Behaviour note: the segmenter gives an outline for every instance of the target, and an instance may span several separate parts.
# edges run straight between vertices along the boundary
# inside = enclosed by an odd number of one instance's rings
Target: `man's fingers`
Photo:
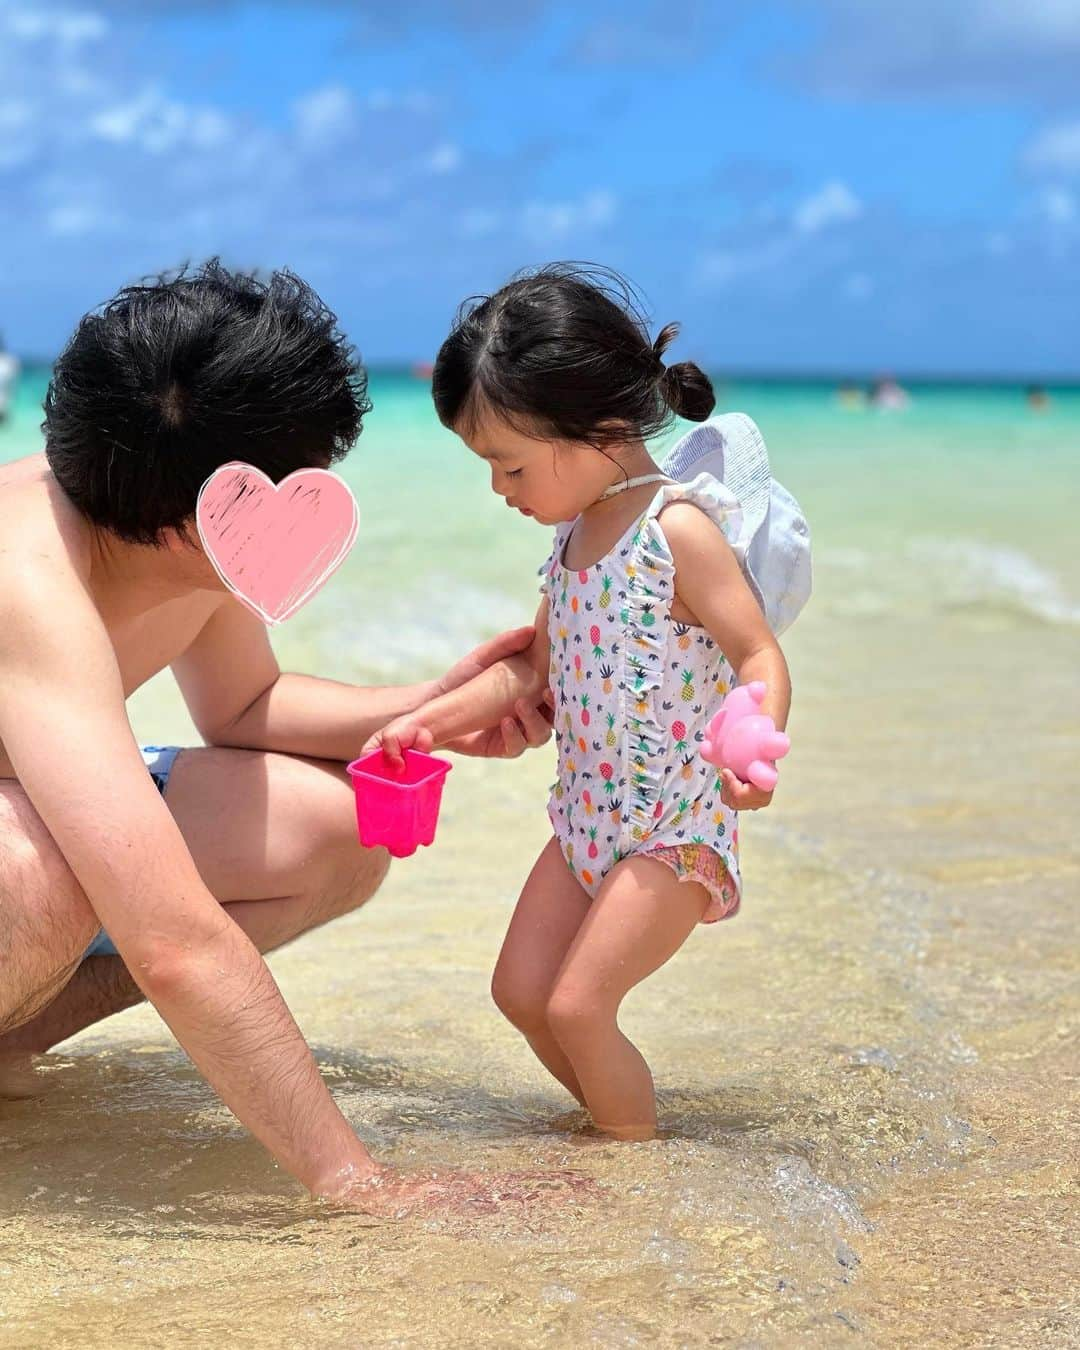
[[[531,625],[502,633],[477,647],[473,655],[478,664],[484,667],[527,648],[532,642],[535,636],[535,630]]]
[[[506,757],[513,758],[520,756],[526,748],[526,738],[517,722],[511,718],[505,718],[501,723],[501,729],[504,749]]]
[[[527,745],[534,748],[544,744],[550,737],[552,730],[551,722],[542,710],[536,706],[520,700],[514,707],[524,734]]]

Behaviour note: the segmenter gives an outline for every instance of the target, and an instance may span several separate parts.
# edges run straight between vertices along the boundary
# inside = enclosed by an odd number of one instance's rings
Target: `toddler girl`
[[[548,805],[553,834],[523,887],[492,980],[494,1000],[548,1069],[590,1112],[598,1129],[622,1139],[650,1138],[656,1130],[655,1094],[648,1065],[616,1023],[625,993],[674,956],[697,924],[731,917],[741,901],[736,810],[763,808],[772,796],[703,761],[698,751],[705,727],[732,685],[762,679],[769,690],[762,710],[784,727],[791,695],[786,662],[723,530],[735,502],[725,486],[705,473],[685,484],[668,480],[645,446],[676,414],[697,421],[707,418],[716,404],[710,381],[693,363],[665,365],[664,355],[678,328],[669,324],[652,342],[627,288],[612,275],[557,265],[526,275],[463,309],[438,356],[432,381],[437,414],[490,469],[492,490],[512,509],[554,530],[532,648],[387,727],[377,740],[392,758],[408,746],[428,750],[552,692],[559,773]]]

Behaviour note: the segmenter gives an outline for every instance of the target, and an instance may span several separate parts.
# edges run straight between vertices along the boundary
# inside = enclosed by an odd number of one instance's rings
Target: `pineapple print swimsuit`
[[[712,898],[703,918],[706,923],[734,915],[740,903],[737,815],[722,803],[719,771],[699,756],[705,727],[735,679],[726,658],[704,628],[672,621],[675,569],[659,513],[674,500],[690,501],[723,528],[730,494],[714,477],[703,473],[688,483],[664,483],[645,511],[604,558],[584,570],[567,570],[562,561],[575,521],[557,526],[553,551],[542,574],[549,602],[550,682],[554,692],[558,774],[549,802],[549,816],[569,868],[593,898],[614,863],[630,855],[654,855],[684,880],[702,882]]]

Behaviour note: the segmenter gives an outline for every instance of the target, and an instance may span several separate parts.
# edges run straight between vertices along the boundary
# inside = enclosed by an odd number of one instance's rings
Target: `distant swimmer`
[[[843,381],[836,390],[836,399],[840,406],[846,410],[857,410],[865,407],[867,402],[865,392],[859,385],[852,381]]]
[[[1041,413],[1049,410],[1051,406],[1051,400],[1045,388],[1040,385],[1030,385],[1026,391],[1026,400],[1029,408],[1033,411]]]
[[[873,407],[885,410],[904,410],[910,405],[910,395],[893,377],[884,377],[875,381],[870,397],[870,401]]]
[[[6,419],[13,395],[16,382],[20,368],[17,358],[6,350],[2,337],[0,337],[0,423]]]

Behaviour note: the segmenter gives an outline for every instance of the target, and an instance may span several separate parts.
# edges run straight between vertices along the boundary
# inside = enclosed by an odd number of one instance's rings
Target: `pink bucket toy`
[[[354,787],[360,841],[366,847],[385,846],[395,858],[412,855],[419,845],[430,845],[434,838],[445,776],[453,766],[445,760],[410,749],[404,751],[405,771],[395,771],[380,749],[348,764],[347,769]]]

